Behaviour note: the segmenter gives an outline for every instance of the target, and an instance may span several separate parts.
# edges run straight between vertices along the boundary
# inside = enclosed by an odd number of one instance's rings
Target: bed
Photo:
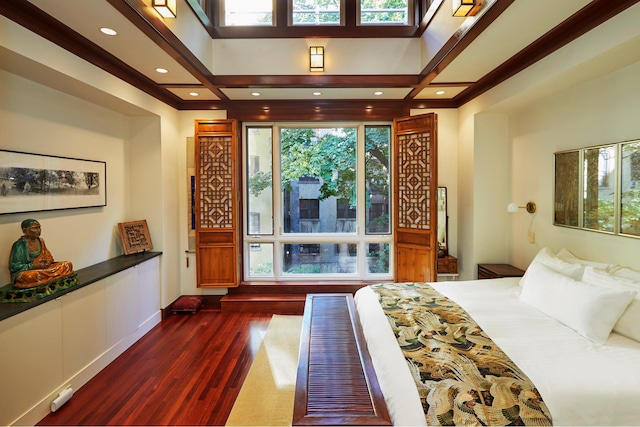
[[[436,293],[460,306],[536,387],[540,400],[528,392],[533,402],[543,408],[523,422],[528,425],[548,425],[539,413],[547,414],[554,425],[640,425],[640,301],[636,292],[640,289],[640,273],[618,267],[579,260],[566,251],[556,254],[544,248],[532,263],[524,277],[469,281],[416,284],[390,284],[402,294],[398,298],[411,299],[413,294],[426,290]],[[396,337],[399,328],[394,328],[382,306],[394,306],[375,289],[377,285],[363,288],[355,294],[354,301],[366,343],[389,414],[394,425],[417,425],[450,423],[473,425],[487,424],[487,417],[456,415],[429,417],[419,394],[414,376]],[[424,331],[435,327],[426,327],[417,333],[422,341],[440,337],[425,337]],[[501,420],[505,425],[523,420],[507,418]],[[463,408],[474,410],[473,404],[466,403]],[[405,344],[420,340],[403,338]],[[509,407],[500,412],[508,415]],[[428,382],[418,375],[419,381]],[[440,398],[447,399],[445,392]]]

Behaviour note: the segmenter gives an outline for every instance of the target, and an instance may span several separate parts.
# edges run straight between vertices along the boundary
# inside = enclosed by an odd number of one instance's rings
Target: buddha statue
[[[11,282],[14,287],[20,289],[27,289],[50,283],[74,273],[72,263],[68,261],[55,261],[46,246],[44,240],[40,238],[41,230],[41,225],[36,219],[26,219],[21,224],[23,235],[12,246],[9,259],[9,268],[11,275]]]

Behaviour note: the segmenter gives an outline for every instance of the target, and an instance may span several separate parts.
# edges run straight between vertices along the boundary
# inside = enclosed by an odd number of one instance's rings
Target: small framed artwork
[[[0,150],[0,214],[21,213],[27,212],[92,207],[106,206],[106,162],[20,152],[4,150]]]
[[[128,222],[118,223],[118,230],[125,256],[134,253],[144,252],[153,249],[153,247],[146,220],[140,220]]]

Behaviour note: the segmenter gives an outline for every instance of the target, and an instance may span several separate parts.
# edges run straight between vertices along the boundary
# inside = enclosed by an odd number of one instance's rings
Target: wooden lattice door
[[[239,231],[237,222],[239,217],[239,198],[237,192],[238,184],[237,151],[237,125],[235,120],[197,120],[195,126],[196,180],[195,193],[197,286],[202,287],[236,287],[239,283],[239,262],[238,247]]]
[[[395,279],[400,282],[409,281],[435,281],[437,277],[436,266],[437,246],[437,117],[434,113],[394,119],[394,196],[395,216],[394,225],[395,247]]]

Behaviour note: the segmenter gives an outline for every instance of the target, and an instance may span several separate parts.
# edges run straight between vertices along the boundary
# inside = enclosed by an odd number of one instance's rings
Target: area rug
[[[261,345],[239,393],[225,426],[291,426],[292,418],[302,322],[302,316],[273,315]]]

